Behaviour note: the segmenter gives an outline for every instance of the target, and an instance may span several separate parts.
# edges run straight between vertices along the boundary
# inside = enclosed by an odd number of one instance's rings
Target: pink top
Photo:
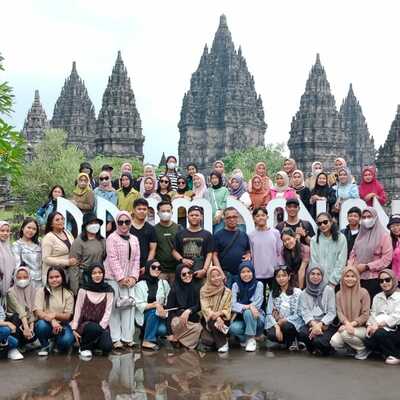
[[[113,298],[113,293],[100,293],[79,289],[75,305],[74,317],[72,322],[70,324],[72,329],[77,330],[82,308],[85,298],[88,295],[88,299],[94,304],[98,304],[102,302],[106,295],[107,299],[106,308],[102,319],[99,324],[105,330],[108,326],[112,308]]]
[[[369,270],[365,271],[361,274],[361,279],[377,279],[380,271],[390,266],[392,261],[393,251],[392,245],[391,238],[389,234],[383,235],[382,240],[379,246],[375,249],[374,254],[373,260],[369,261],[368,264]],[[359,263],[356,257],[354,249],[350,253],[348,264],[357,266]]]
[[[278,192],[276,189],[272,188],[270,190],[271,195],[271,199],[280,198],[288,199],[293,198],[297,198],[297,196],[296,191],[292,188],[288,188],[283,192]]]
[[[397,247],[393,250],[392,269],[395,275],[399,280],[400,276],[400,242],[398,239],[396,246]]]
[[[129,233],[129,240],[126,240],[120,236],[117,232],[113,232],[106,240],[106,248],[107,256],[104,264],[106,273],[105,278],[117,281],[117,282],[126,277],[133,277],[137,280],[139,276],[140,250],[138,239]],[[131,255],[129,259],[129,245],[131,249]]]

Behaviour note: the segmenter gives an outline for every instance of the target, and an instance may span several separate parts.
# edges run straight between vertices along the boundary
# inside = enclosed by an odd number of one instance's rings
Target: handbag
[[[115,302],[115,308],[120,309],[125,309],[134,307],[136,304],[136,300],[131,296],[121,296],[119,288],[118,289],[118,295]]]

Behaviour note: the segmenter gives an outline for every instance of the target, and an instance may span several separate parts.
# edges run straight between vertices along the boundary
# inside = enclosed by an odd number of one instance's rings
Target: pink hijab
[[[374,166],[365,166],[362,172],[361,183],[359,186],[359,192],[360,198],[365,199],[365,196],[369,194],[369,193],[373,193],[377,194],[379,202],[383,205],[387,202],[387,196],[381,183],[377,180],[376,175],[376,170]],[[373,180],[367,184],[364,179],[364,175],[368,170],[373,176]],[[371,199],[367,201],[367,206],[373,206],[373,200]]]
[[[116,226],[116,230],[119,235],[125,236],[125,234],[121,232],[121,229],[119,225],[118,224],[118,220],[119,220],[121,216],[126,216],[132,223],[132,219],[130,213],[126,211],[119,211],[116,215],[116,219],[115,219],[117,223]],[[129,232],[128,233],[129,235]]]
[[[9,241],[4,241],[0,240],[0,296],[5,296],[11,284],[14,270],[16,265],[16,261],[10,245]],[[8,225],[9,227],[9,223],[5,221],[0,221],[0,230],[3,226]]]
[[[199,177],[201,181],[201,184],[200,188],[196,188],[193,183],[193,191],[194,195],[193,199],[196,199],[203,198],[207,190],[207,188],[205,178],[203,174],[201,173],[197,173],[193,175]]]

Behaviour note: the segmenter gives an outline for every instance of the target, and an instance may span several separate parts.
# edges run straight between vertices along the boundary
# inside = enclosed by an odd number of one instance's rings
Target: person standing
[[[393,250],[392,265],[392,269],[397,279],[400,278],[400,214],[395,214],[390,216],[390,218],[387,227],[390,231],[390,235],[391,237]]]
[[[227,285],[230,289],[234,283],[238,278],[239,271],[238,273],[239,266],[242,261],[251,259],[249,236],[238,228],[238,220],[239,216],[237,210],[232,207],[228,207],[224,211],[225,228],[214,235],[214,241],[215,245],[213,255],[213,264],[220,267],[227,277]]]
[[[205,197],[210,203],[212,207],[213,225],[213,233],[217,233],[219,230],[223,229],[224,224],[223,219],[223,211],[226,207],[229,194],[228,189],[223,184],[222,176],[217,172],[212,172],[210,175],[210,180],[211,186],[206,193]]]
[[[300,170],[295,170],[292,175],[291,184],[292,188],[295,190],[298,197],[302,202],[307,209],[308,211],[310,207],[310,200],[311,192],[309,188],[305,185],[304,176],[303,172]]]
[[[368,166],[363,168],[361,180],[361,184],[359,186],[359,190],[360,198],[366,202],[368,206],[373,206],[373,199],[375,198],[379,201],[381,205],[385,205],[387,201],[387,195],[381,183],[377,180],[376,175],[376,168],[373,166]]]
[[[92,211],[95,205],[95,196],[92,188],[90,184],[90,180],[89,176],[85,173],[81,172],[77,178],[77,183],[75,188],[73,191],[73,195],[71,201],[84,213]]]
[[[167,175],[169,179],[171,184],[171,190],[176,192],[177,188],[177,180],[180,175],[177,170],[177,160],[175,156],[171,155],[167,157],[166,162],[166,167],[163,176]]]
[[[266,186],[261,176],[256,175],[251,178],[251,184],[248,189],[250,198],[251,200],[251,204],[250,209],[254,210],[254,209],[262,207],[266,207],[271,199],[271,192],[269,186]]]
[[[112,183],[111,175],[108,171],[102,170],[99,176],[99,186],[94,189],[94,193],[96,197],[101,197],[115,205],[117,205],[117,193],[115,189],[113,188]]]
[[[0,221],[0,299],[4,302],[1,304],[5,305],[5,299],[6,294],[12,283],[12,279],[16,264],[16,261],[13,253],[12,248],[9,242],[11,232],[9,223],[5,221]]]
[[[305,183],[306,185],[309,189],[311,191],[314,189],[316,181],[317,176],[322,172],[323,172],[323,166],[321,162],[317,161],[316,161],[312,163],[311,170],[311,175],[306,179]]]
[[[134,295],[134,289],[139,277],[140,251],[139,243],[136,237],[129,233],[132,221],[129,213],[125,211],[121,211],[116,215],[117,229],[107,238],[106,245],[107,256],[105,262],[106,280],[114,290],[115,296],[110,322],[110,330],[114,348],[118,349],[122,348],[124,342],[129,348],[134,346],[133,338],[135,329],[135,310],[134,305],[130,300]]]
[[[317,214],[317,202],[320,200],[326,200],[326,208],[329,214],[336,201],[336,195],[334,190],[329,186],[328,181],[328,175],[324,172],[322,172],[317,175],[316,182],[314,188],[311,192],[310,203],[311,204],[310,211],[312,217],[316,220]]]
[[[348,226],[340,232],[346,237],[347,245],[347,257],[348,259],[352,250],[356,239],[359,233],[360,228],[361,212],[360,208],[356,207],[353,207],[348,210],[347,214]]]
[[[61,197],[65,198],[65,192],[62,186],[56,185],[51,188],[47,201],[37,210],[36,214],[36,218],[40,226],[43,227],[46,225],[48,217],[52,212],[56,211],[57,207],[57,198]]]
[[[186,179],[188,190],[192,191],[193,189],[193,179],[195,174],[198,173],[198,169],[197,165],[193,163],[189,163],[186,167],[187,175]]]
[[[290,187],[290,178],[285,171],[278,171],[275,176],[275,184],[270,191],[271,195],[271,199],[280,198],[286,199],[293,198],[297,198],[296,191]]]
[[[122,173],[120,178],[121,186],[117,191],[117,207],[121,210],[126,211],[132,214],[133,208],[133,202],[139,197],[139,193],[133,187],[133,179],[131,174],[125,172]]]
[[[121,180],[122,174],[127,174],[131,176],[132,178],[133,171],[132,164],[128,162],[124,162],[121,166],[121,173],[120,177],[113,180],[112,182],[112,186],[113,186],[115,190],[117,190],[121,188]]]

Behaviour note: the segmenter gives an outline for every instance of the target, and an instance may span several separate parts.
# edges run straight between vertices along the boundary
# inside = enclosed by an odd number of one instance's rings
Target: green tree
[[[254,174],[255,166],[257,162],[265,162],[266,164],[269,176],[271,177],[278,171],[282,169],[283,162],[285,158],[283,154],[285,150],[284,144],[268,144],[265,149],[262,147],[250,148],[244,151],[237,151],[229,154],[223,159],[225,166],[225,170],[228,175],[235,169],[241,169],[246,180],[249,180]]]
[[[2,117],[11,115],[14,95],[12,89],[7,82],[0,82],[0,176],[5,176],[9,178],[16,178],[21,174],[23,162],[26,150],[25,145],[25,141],[20,133],[15,131],[13,127],[7,123]],[[4,71],[2,63],[4,59],[0,53],[0,71]]]

